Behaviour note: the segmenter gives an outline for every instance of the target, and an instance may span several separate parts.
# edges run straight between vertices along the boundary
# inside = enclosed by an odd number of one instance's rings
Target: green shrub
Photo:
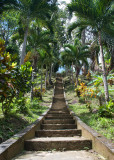
[[[16,98],[13,104],[13,108],[16,108],[16,112],[17,112],[21,113],[25,115],[30,114],[30,110],[29,107],[30,109],[30,104],[28,104],[27,100],[26,102],[26,97],[21,97],[17,99]]]
[[[79,103],[85,103],[85,98],[81,97],[79,99]]]
[[[33,88],[33,97],[38,98],[41,100],[42,100],[42,96],[41,89],[39,88]]]
[[[77,88],[75,90],[76,92],[76,94],[79,98],[80,97],[80,93],[81,94],[79,89]]]
[[[98,110],[99,116],[104,117],[112,117],[112,113],[114,113],[114,101],[113,103],[111,99],[105,106],[105,104],[101,106],[100,105]]]

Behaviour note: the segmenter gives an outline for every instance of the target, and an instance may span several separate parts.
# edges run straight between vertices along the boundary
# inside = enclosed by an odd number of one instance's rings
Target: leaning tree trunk
[[[100,51],[101,59],[102,69],[103,77],[104,87],[105,97],[105,101],[108,102],[109,101],[109,97],[108,86],[107,78],[105,64],[103,52],[103,49],[101,39],[101,31],[99,31],[99,39]]]
[[[28,31],[28,27],[27,25],[24,35],[24,40],[21,54],[20,60],[20,64],[21,66],[24,62],[24,60],[26,53],[26,47],[27,41]]]

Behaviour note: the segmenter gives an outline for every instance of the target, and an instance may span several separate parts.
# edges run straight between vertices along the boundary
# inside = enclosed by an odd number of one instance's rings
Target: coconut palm
[[[11,9],[15,9],[13,8],[17,9],[19,6],[19,1],[17,0],[1,0],[0,3],[0,14],[1,14],[5,11]]]
[[[81,25],[90,26],[98,31],[99,44],[100,48],[100,52],[102,64],[102,68],[103,76],[104,83],[105,97],[106,102],[109,101],[108,83],[107,82],[106,70],[105,65],[103,52],[102,37],[102,32],[109,34],[113,34],[114,32],[114,30],[112,33],[112,29],[108,29],[112,27],[109,26],[112,25],[112,15],[114,11],[112,9],[112,4],[113,0],[99,0],[95,1],[91,0],[72,0],[71,4],[68,5],[69,10],[71,13],[74,12],[78,15],[83,18],[83,21],[81,21],[81,23],[79,23],[78,26]],[[75,24],[75,28],[76,28],[77,24]],[[83,23],[82,22],[84,22],[85,20],[85,23]]]
[[[45,21],[46,21],[51,18],[52,11],[55,11],[56,10],[55,5],[55,1],[50,0],[46,1],[48,0],[36,0],[38,1],[34,0],[20,0],[20,6],[19,10],[20,14],[20,18],[24,28],[24,39],[23,43],[21,56],[20,60],[20,64],[23,64],[26,50],[27,38],[28,36],[29,26],[31,22],[32,21],[36,19],[38,19],[44,22]]]
[[[81,67],[85,64],[88,65],[87,58],[88,56],[89,58],[89,54],[88,47],[86,46],[82,46],[79,40],[77,39],[76,39],[73,45],[69,44],[66,44],[65,47],[65,51],[64,51],[66,54],[66,58],[70,59],[70,62],[74,64],[76,73],[76,82],[78,86],[78,78],[80,71]],[[65,57],[65,54],[64,55]]]

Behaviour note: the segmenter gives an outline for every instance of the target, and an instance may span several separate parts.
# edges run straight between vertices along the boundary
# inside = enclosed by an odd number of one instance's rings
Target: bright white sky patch
[[[66,4],[67,3],[70,3],[72,1],[70,0],[65,0]],[[58,2],[60,2],[65,1],[63,0],[58,0]]]
[[[67,4],[71,2],[71,0],[65,0],[67,1],[63,0],[60,0],[56,1],[60,4],[59,7],[60,9],[64,9],[66,7],[65,4],[62,3],[65,2]]]

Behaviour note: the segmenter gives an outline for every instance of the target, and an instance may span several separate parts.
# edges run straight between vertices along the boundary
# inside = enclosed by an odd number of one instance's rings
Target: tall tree
[[[81,67],[85,64],[88,65],[87,61],[87,57],[89,57],[89,53],[88,48],[87,46],[82,46],[79,40],[77,39],[75,39],[75,41],[73,45],[69,44],[66,44],[65,47],[65,51],[66,55],[70,58],[70,61],[74,63],[75,67],[76,75],[76,82],[78,86],[78,76],[80,72]]]
[[[26,53],[26,47],[28,34],[29,28],[29,26],[31,22],[32,21],[36,19],[42,20],[43,22],[48,20],[51,19],[52,10],[53,12],[56,8],[55,5],[55,1],[47,0],[49,1],[45,0],[42,0],[44,1],[40,0],[36,1],[37,0],[20,0],[20,7],[19,9],[20,13],[20,17],[24,27],[24,39],[23,43],[21,56],[20,60],[20,64],[23,64],[25,55]]]
[[[103,79],[104,83],[105,98],[106,102],[109,101],[108,83],[107,82],[106,70],[105,65],[103,52],[102,37],[102,33],[103,31],[106,32],[110,34],[112,30],[109,30],[108,32],[107,28],[110,28],[110,24],[112,23],[112,16],[113,10],[111,10],[113,0],[99,0],[95,1],[91,0],[72,0],[71,4],[68,5],[69,10],[71,13],[74,12],[81,17],[85,19],[87,25],[97,29],[98,33],[99,43],[100,48],[100,52],[102,64]]]
[[[17,0],[1,0],[0,3],[0,14],[1,14],[5,11],[9,10],[10,9],[15,9],[13,8],[17,9],[19,6],[19,1]]]

